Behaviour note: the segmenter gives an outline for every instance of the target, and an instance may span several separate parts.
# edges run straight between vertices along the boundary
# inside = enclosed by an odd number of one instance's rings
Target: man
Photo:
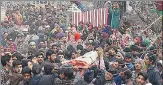
[[[12,63],[13,61],[11,55],[7,54],[1,57],[1,63],[3,67],[2,68],[0,72],[1,72],[1,85],[9,85],[10,81],[9,83],[9,76],[11,69]]]
[[[27,67],[24,67],[22,71],[23,77],[23,81],[20,82],[19,85],[28,85],[29,83],[29,81],[31,77],[31,69],[30,68],[26,66]]]
[[[139,74],[142,70],[143,72],[143,62],[144,64],[143,60],[139,59],[136,60],[134,65],[135,69],[135,70],[131,72],[133,72],[132,75],[134,81],[138,75],[138,72]]]
[[[13,62],[13,73],[10,79],[10,84],[14,85],[18,85],[20,82],[21,81],[23,80],[23,76],[21,75],[22,71],[22,65],[21,61],[17,60]]]
[[[37,61],[41,66],[43,64],[44,60],[43,54],[39,52],[37,53],[35,54],[37,55],[35,55],[37,59]]]
[[[63,58],[64,59],[63,55],[62,58],[61,58],[61,56],[57,56],[57,53],[52,50],[49,50],[46,52],[47,62],[46,63],[49,63],[50,62],[51,64],[54,64],[55,69],[58,69],[60,65],[60,61],[62,61],[60,60],[61,59]],[[60,57],[60,58],[59,58]]]
[[[16,45],[12,40],[12,38],[10,38],[7,40],[8,48],[10,48],[11,53],[12,52],[16,51],[17,47]]]
[[[57,44],[53,44],[52,46],[52,50],[55,52],[59,51],[58,50],[58,45]]]
[[[52,50],[48,50],[46,53],[46,57],[48,60],[46,61],[53,63],[54,63],[56,59],[57,53]]]
[[[105,62],[110,62],[116,60],[115,53],[115,51],[113,47],[109,47],[105,49],[104,57],[105,56],[104,58]]]
[[[158,70],[156,67],[155,62],[156,64],[156,56],[155,55],[151,53],[147,53],[144,58],[145,63],[147,66],[147,73],[149,78],[149,82],[153,85],[162,85],[159,71]]]
[[[109,69],[105,74],[105,81],[106,79],[105,85],[116,85],[114,81],[114,77],[113,77],[116,72],[115,70],[111,69]]]
[[[45,73],[44,74],[40,80],[38,84],[39,85],[53,85],[54,84],[54,80],[57,76],[57,74],[52,72],[54,68],[54,65],[51,63],[46,63],[44,66]]]
[[[37,47],[35,42],[31,41],[29,44],[28,50],[32,51],[34,53],[38,52],[37,51]]]
[[[16,9],[14,15],[13,13],[14,19],[14,20],[16,24],[17,25],[21,26],[23,21],[22,16],[19,11],[19,9]]]
[[[125,61],[126,65],[128,68],[129,69],[132,71],[134,70],[134,65],[132,64],[133,60],[133,55],[130,53],[126,53],[125,56]]]
[[[38,85],[39,82],[42,77],[41,70],[42,67],[38,64],[34,64],[32,68],[33,77],[31,78],[28,85]]]
[[[137,85],[153,85],[150,83],[148,83],[147,79],[148,81],[148,77],[147,73],[143,72],[139,72],[141,73],[138,73],[138,78],[137,76],[136,81]]]
[[[55,83],[53,85],[73,85],[74,82],[73,82],[73,77],[74,76],[73,73],[74,73],[74,71],[71,65],[65,65],[60,69],[60,75],[59,75],[59,78],[55,79],[55,81],[54,81]],[[59,78],[60,78],[60,79]]]

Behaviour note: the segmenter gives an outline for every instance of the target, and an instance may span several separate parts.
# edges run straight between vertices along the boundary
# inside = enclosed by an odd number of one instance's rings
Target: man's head
[[[89,51],[93,50],[93,47],[92,42],[87,42],[86,45],[87,50]]]
[[[105,74],[105,79],[111,81],[109,80],[113,80],[113,75],[116,74],[116,70],[112,69],[111,69],[107,70],[107,72]]]
[[[56,44],[52,45],[52,50],[55,52],[57,52],[58,48],[58,46],[59,45]]]
[[[118,52],[115,57],[116,57],[117,60],[123,59],[123,57],[122,53]]]
[[[32,55],[27,58],[31,60],[31,64],[32,63],[35,64],[33,63],[38,63],[37,58],[36,56]]]
[[[149,66],[153,65],[154,63],[155,65],[156,60],[156,56],[155,55],[151,53],[147,53],[144,58],[145,64]]]
[[[77,53],[79,53],[80,54],[83,49],[83,46],[79,44],[78,46],[77,44]]]
[[[12,58],[14,61],[17,60],[21,61],[23,58],[23,56],[18,52],[14,52],[12,56]]]
[[[29,44],[30,48],[31,48],[35,49],[36,47],[36,43],[34,42],[30,42]]]
[[[44,66],[44,70],[46,75],[51,74],[53,69],[54,69],[54,65],[51,63],[46,63]]]
[[[134,56],[130,53],[126,53],[125,56],[125,62],[130,63],[132,62],[132,57]]]
[[[125,72],[124,70],[124,78],[127,79],[133,78],[132,77],[132,72],[130,70],[126,70]]]
[[[112,56],[115,54],[115,49],[114,51],[113,47],[107,47],[105,50],[105,54],[103,54],[107,57]]]
[[[48,50],[46,53],[46,56],[50,62],[55,62],[55,61],[57,54],[57,53],[52,50]]]
[[[73,77],[73,73],[74,71],[71,65],[66,65],[62,66],[62,68],[60,70],[60,75],[59,75],[61,79],[72,79]]]
[[[63,61],[65,57],[64,52],[62,50],[58,50],[60,51],[57,53],[56,63],[59,63]]]
[[[139,85],[144,85],[146,82],[148,78],[148,77],[147,73],[143,72],[139,72],[141,73],[138,73],[138,75],[136,79],[136,83]]]
[[[9,54],[7,54],[1,57],[1,63],[3,67],[6,66],[12,67],[11,66],[13,65],[13,61],[11,55]]]
[[[109,53],[109,55],[114,55],[115,53],[115,49],[112,47],[108,49]]]
[[[17,60],[13,62],[13,68],[15,72],[16,73],[17,73],[21,74],[22,70],[22,62],[18,60]]]
[[[44,61],[44,57],[42,53],[38,52],[39,53],[35,53],[37,54],[35,55],[39,64],[40,64]]]
[[[77,58],[77,54],[76,53],[78,52],[75,51],[73,52],[72,53],[71,59],[72,58],[73,59]]]
[[[22,70],[22,74],[25,82],[28,82],[30,80],[31,76],[31,69],[26,66],[26,68],[25,66]]]
[[[35,75],[40,74],[42,69],[41,65],[37,64],[33,64],[32,71],[33,74]]]
[[[114,69],[117,69],[124,68],[125,64],[126,63],[122,60],[116,60],[112,62],[112,65]]]
[[[5,31],[3,35],[4,39],[7,39],[8,33],[6,32]]]
[[[45,41],[40,41],[39,45],[40,43],[40,48],[46,48],[46,46]]]

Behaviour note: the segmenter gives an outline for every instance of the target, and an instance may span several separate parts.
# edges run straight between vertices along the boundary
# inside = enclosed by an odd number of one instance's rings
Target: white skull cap
[[[31,43],[30,41],[30,45],[35,45],[36,43],[32,41]]]

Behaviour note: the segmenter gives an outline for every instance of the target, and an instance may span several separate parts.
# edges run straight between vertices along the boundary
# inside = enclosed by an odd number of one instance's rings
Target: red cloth
[[[8,17],[7,17],[9,21],[11,18],[9,15]]]
[[[75,41],[77,41],[82,38],[81,37],[80,33],[76,32],[74,35],[75,37]]]
[[[163,9],[163,1],[156,1],[156,4],[157,10],[162,11]]]

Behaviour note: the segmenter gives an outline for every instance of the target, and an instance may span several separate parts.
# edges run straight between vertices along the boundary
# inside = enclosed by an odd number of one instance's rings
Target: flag
[[[104,8],[100,8],[87,11],[83,12],[72,12],[72,24],[77,25],[78,27],[79,23],[80,22],[86,23],[89,22],[93,24],[93,27],[98,27],[100,24],[100,26],[107,25],[108,17],[108,8],[106,7]]]

